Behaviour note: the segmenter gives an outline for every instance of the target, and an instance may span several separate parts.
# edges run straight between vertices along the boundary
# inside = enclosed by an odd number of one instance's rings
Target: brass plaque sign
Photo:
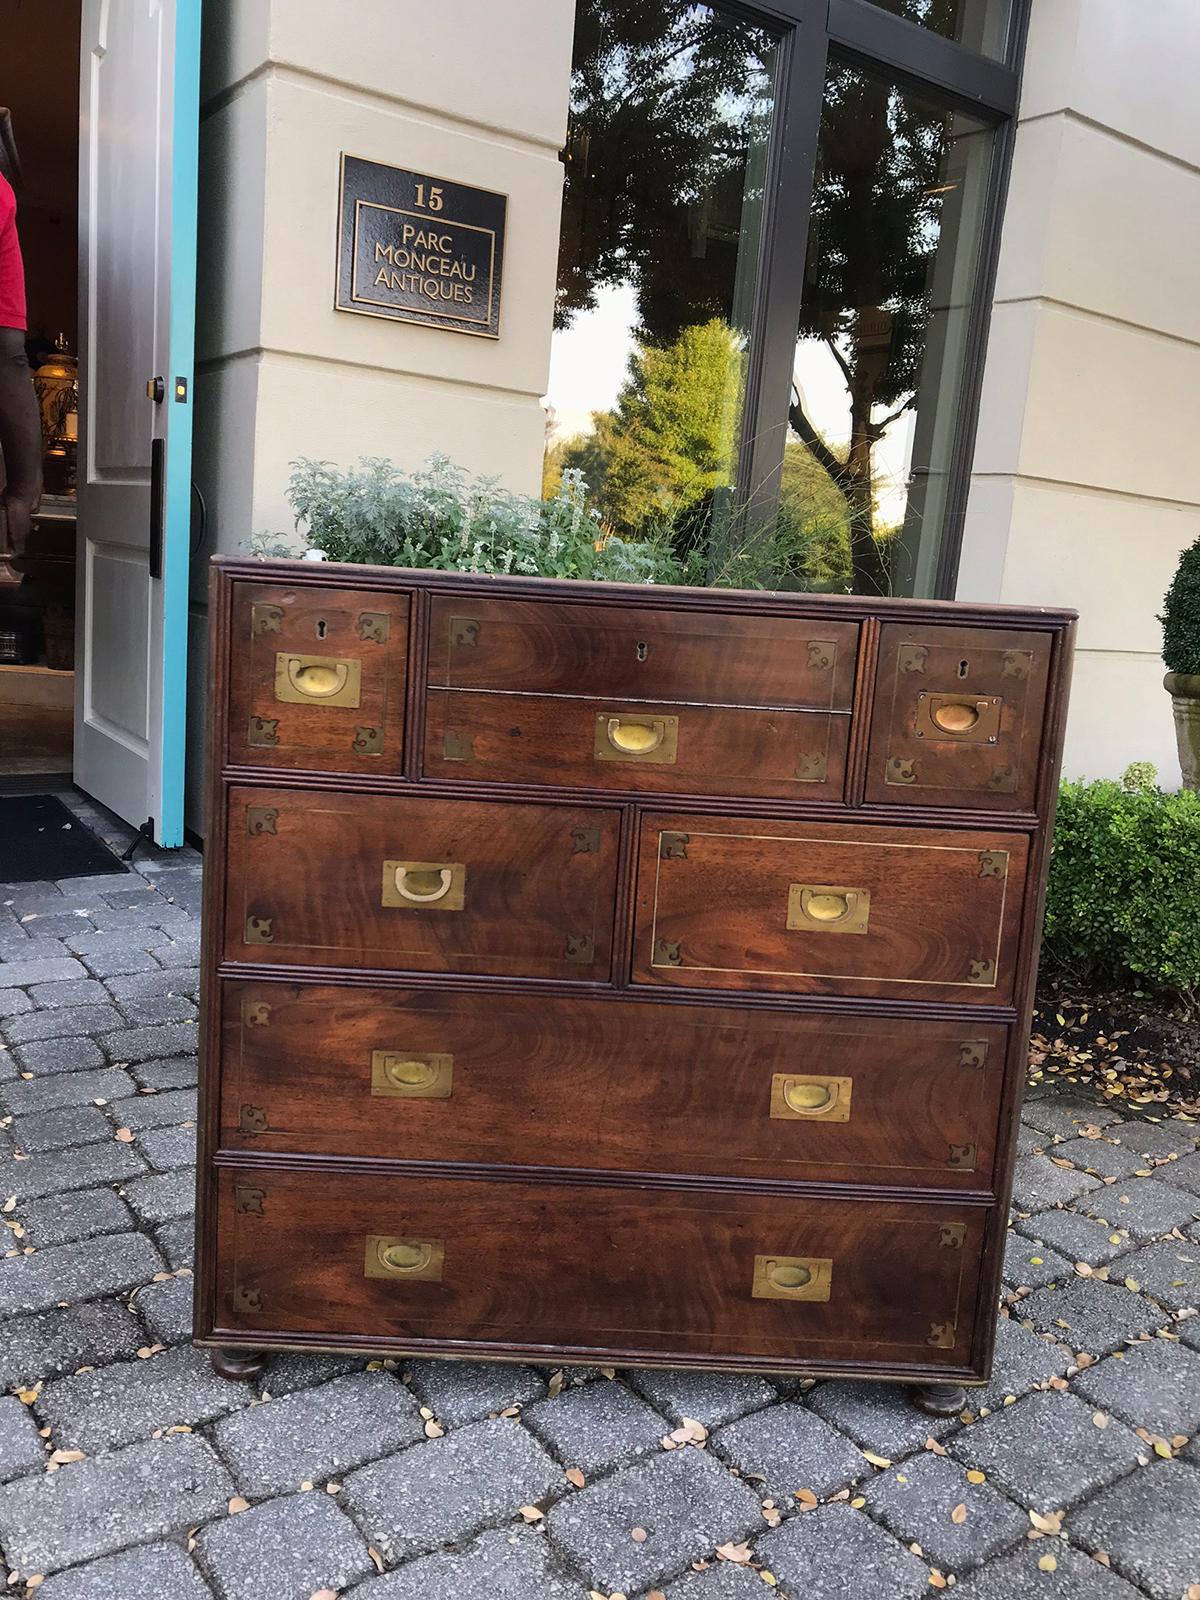
[[[436,176],[393,167],[343,153],[341,161],[336,309],[498,338],[507,197]]]

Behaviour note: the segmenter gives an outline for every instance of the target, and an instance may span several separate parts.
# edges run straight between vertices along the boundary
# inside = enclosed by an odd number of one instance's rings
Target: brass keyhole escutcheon
[[[835,1100],[835,1092],[832,1087],[826,1084],[799,1082],[791,1082],[784,1091],[784,1097],[789,1107],[798,1112],[816,1112],[826,1109]]]
[[[775,1263],[768,1270],[768,1276],[771,1282],[779,1288],[791,1290],[799,1289],[812,1281],[812,1271],[804,1265],[787,1265]]]
[[[961,702],[949,702],[938,707],[932,714],[932,719],[939,728],[952,733],[966,733],[978,723],[980,713],[976,706]]]

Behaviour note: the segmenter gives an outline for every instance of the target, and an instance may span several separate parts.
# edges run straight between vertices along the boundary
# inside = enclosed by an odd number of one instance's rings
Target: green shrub
[[[1156,771],[1146,762],[1128,768],[1122,782],[1065,783],[1061,789],[1051,858],[1044,944],[1046,961],[1079,977],[1097,981],[1138,981],[1181,997],[1190,1009],[1200,1002],[1200,794],[1186,790],[1167,794],[1155,787]]]
[[[1163,625],[1163,660],[1169,671],[1191,675],[1200,675],[1200,538],[1182,553],[1175,575],[1164,599],[1164,609],[1158,619]]]

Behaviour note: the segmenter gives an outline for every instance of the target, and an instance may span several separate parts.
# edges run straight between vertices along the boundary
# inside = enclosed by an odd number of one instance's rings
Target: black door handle
[[[150,496],[150,521],[149,574],[152,579],[162,580],[163,572],[163,550],[165,515],[165,439],[155,437],[152,441]]]

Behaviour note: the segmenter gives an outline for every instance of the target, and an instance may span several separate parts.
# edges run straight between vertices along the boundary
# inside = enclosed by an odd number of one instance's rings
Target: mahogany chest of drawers
[[[493,579],[329,565],[221,560],[214,565],[196,1336],[229,1375],[251,1375],[267,1349],[358,1350],[879,1376],[941,1386],[987,1379],[1073,634],[1072,614],[933,603]]]

